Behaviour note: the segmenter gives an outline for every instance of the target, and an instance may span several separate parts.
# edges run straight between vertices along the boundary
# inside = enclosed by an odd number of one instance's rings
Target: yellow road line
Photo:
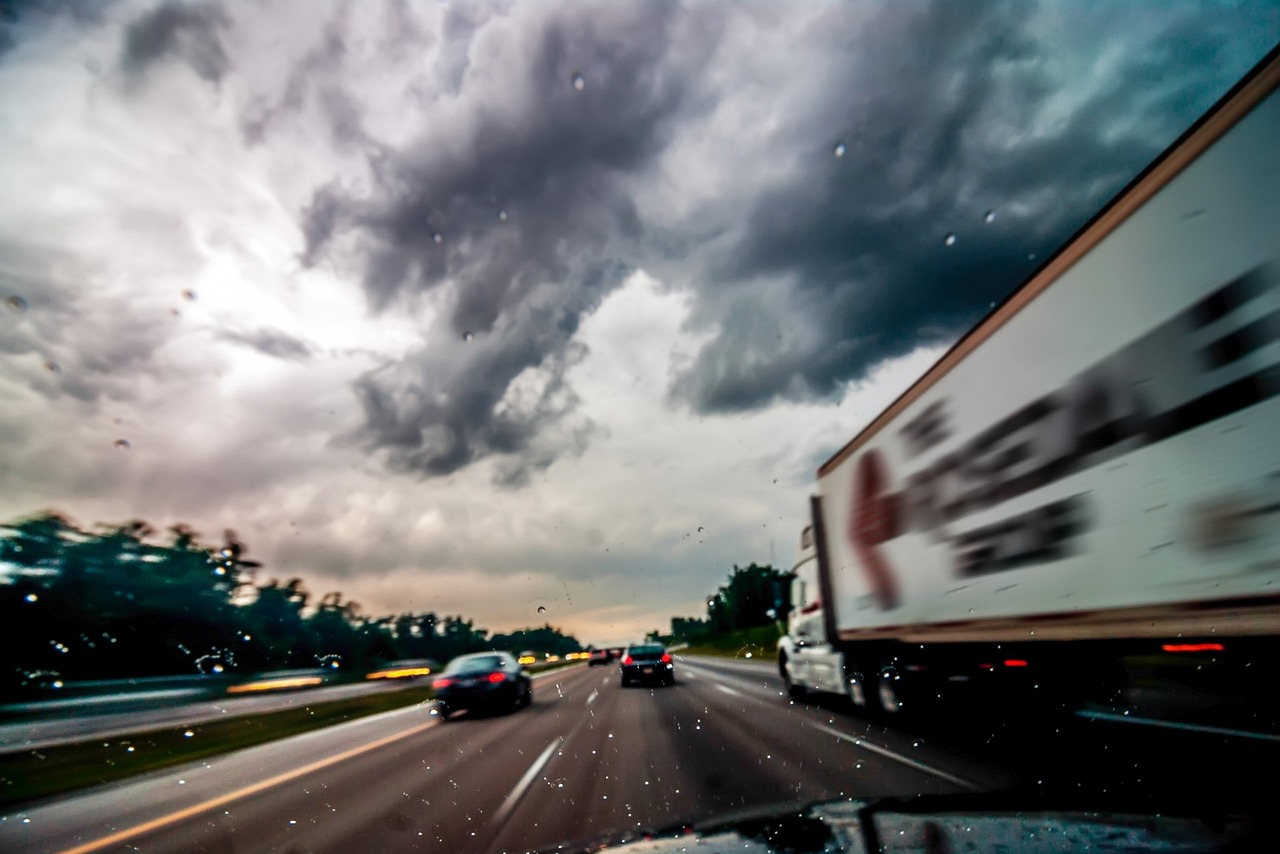
[[[88,854],[152,831],[166,827],[243,798],[306,775],[419,733],[439,724],[433,720],[394,734],[241,788],[223,795],[91,841],[63,850],[58,854]]]

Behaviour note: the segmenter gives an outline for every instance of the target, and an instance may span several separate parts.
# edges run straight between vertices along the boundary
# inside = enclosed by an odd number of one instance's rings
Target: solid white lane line
[[[593,689],[586,701],[587,705],[589,705],[594,702],[598,695],[598,690]]]
[[[1107,712],[1082,710],[1075,713],[1084,718],[1113,722],[1126,723],[1188,731],[1276,742],[1280,742],[1280,735],[1271,734],[1206,725],[1143,718]]]
[[[538,757],[507,796],[503,804],[495,814],[495,821],[502,821],[507,817],[540,772],[562,740],[558,736]]]
[[[716,689],[733,696],[739,697],[743,696],[739,691],[722,684],[718,683],[714,685]]]
[[[848,734],[828,726],[818,724],[817,728],[838,738],[892,760],[953,783],[973,791],[980,791],[982,787],[971,781],[911,758],[885,747],[873,743],[863,738]]]

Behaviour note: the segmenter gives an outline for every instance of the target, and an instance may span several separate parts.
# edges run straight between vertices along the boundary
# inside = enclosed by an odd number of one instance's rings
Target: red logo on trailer
[[[848,534],[851,545],[861,564],[881,609],[889,610],[898,606],[900,596],[897,582],[891,567],[878,545],[897,536],[898,520],[898,496],[889,492],[886,467],[879,452],[868,449],[858,460],[854,478],[853,499],[848,528]]]

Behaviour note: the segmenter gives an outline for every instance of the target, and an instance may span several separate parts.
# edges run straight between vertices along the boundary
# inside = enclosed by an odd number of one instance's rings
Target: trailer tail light
[[[441,677],[434,680],[433,686],[436,688],[440,688],[447,687],[453,683],[454,679],[443,677]]]
[[[625,656],[622,662],[625,665],[630,665],[634,663],[633,657],[629,656]]]
[[[505,674],[500,672],[496,672],[488,675],[488,681],[491,683],[498,683],[503,682],[506,678]]]
[[[667,664],[671,663],[672,659],[669,653],[664,653],[661,658],[661,663]]]
[[[1192,652],[1224,651],[1224,646],[1220,643],[1209,642],[1205,643],[1167,644],[1162,645],[1162,650],[1169,653]]]
[[[1024,667],[1028,666],[1028,662],[1026,660],[1018,659],[1007,659],[1002,663],[1007,667]]]

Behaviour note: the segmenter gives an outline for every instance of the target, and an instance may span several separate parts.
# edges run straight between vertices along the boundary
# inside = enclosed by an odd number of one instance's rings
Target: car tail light
[[[1007,659],[1002,663],[1007,667],[1024,667],[1028,666],[1028,662],[1026,660],[1016,659]]]
[[[629,655],[624,657],[622,663],[625,665],[630,665],[634,663],[634,659]]]
[[[488,681],[491,683],[498,683],[503,681],[506,679],[506,675],[500,672],[496,672],[488,675]]]
[[[1162,645],[1162,650],[1166,652],[1191,652],[1224,651],[1224,646],[1220,643],[1186,643],[1184,644],[1166,644]]]
[[[452,684],[454,680],[450,678],[442,677],[435,679],[433,685],[437,688],[447,687]]]
[[[661,657],[661,663],[671,663],[672,659],[669,653],[664,653]]]

